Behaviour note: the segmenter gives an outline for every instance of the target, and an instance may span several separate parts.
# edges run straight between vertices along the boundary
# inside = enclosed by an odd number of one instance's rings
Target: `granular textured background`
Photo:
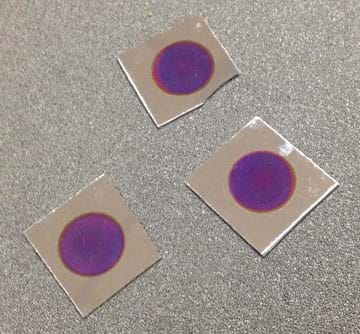
[[[15,1],[1,0],[0,5],[0,333],[335,333],[360,333],[360,193],[359,189],[360,137],[360,1],[323,0],[305,1],[189,1]],[[215,150],[255,115],[260,116],[340,182],[340,187],[299,224],[266,258],[262,258],[184,185],[184,179]],[[109,176],[140,220],[162,256],[162,260],[84,320],[79,314],[25,239],[21,232],[104,172]],[[215,93],[203,107],[157,130],[116,62],[116,55],[167,28],[187,14],[203,14],[240,69],[240,75]]]

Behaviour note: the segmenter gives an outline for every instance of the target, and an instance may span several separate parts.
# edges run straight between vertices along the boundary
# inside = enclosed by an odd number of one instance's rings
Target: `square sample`
[[[338,186],[337,182],[260,118],[256,117],[239,131],[229,142],[224,145],[190,176],[186,184],[218,214],[241,236],[263,256],[267,254],[301,219],[334,189]]]
[[[166,124],[180,116],[201,106],[219,87],[239,73],[236,67],[225,50],[209,27],[207,22],[202,16],[190,16],[170,30],[159,35],[147,41],[141,46],[128,50],[119,56],[118,60],[123,70],[137,93],[143,104],[158,127]]]
[[[112,187],[107,177],[101,176],[39,222],[33,225],[25,231],[26,237],[69,297],[82,316],[85,317],[123,287],[160,259],[159,255],[149,239],[145,231],[127,207],[125,202],[116,189]]]

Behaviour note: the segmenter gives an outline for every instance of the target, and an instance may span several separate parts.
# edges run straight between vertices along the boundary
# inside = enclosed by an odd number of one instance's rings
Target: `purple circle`
[[[212,76],[214,68],[214,63],[213,58],[207,49],[203,46],[201,44],[190,41],[181,41],[172,44],[162,49],[153,62],[152,71],[153,77],[156,83],[161,89],[170,94],[182,95],[187,94],[191,94],[205,86]]]
[[[101,274],[112,268],[120,258],[124,249],[125,242],[123,232],[119,224],[111,217],[101,213],[89,213],[76,218],[67,225],[60,236],[59,243],[59,250],[61,259],[67,268],[78,274],[86,276],[92,276]]]
[[[279,208],[287,202],[292,195],[295,188],[295,175],[293,170],[289,163],[281,156],[275,153],[267,151],[257,151],[248,154],[237,161],[232,168],[229,177],[229,187],[232,195],[238,204],[250,210],[255,211],[262,212],[274,210]]]

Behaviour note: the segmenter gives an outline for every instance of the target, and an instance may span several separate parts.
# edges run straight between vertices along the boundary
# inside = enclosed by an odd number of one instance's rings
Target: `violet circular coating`
[[[287,202],[292,195],[295,187],[295,175],[291,166],[283,157],[275,153],[267,151],[257,151],[246,155],[238,160],[232,167],[229,177],[229,185],[230,191],[235,200],[242,206],[250,210],[263,212],[277,209]]]
[[[198,43],[190,41],[179,41],[168,46],[161,50],[159,54],[155,58],[152,69],[153,78],[158,86],[167,93],[180,95],[193,93],[207,84],[213,73],[214,67],[214,63],[213,58],[207,49]]]
[[[78,274],[86,276],[90,276],[102,274],[112,268],[120,258],[124,249],[125,242],[123,232],[119,224],[111,217],[101,213],[89,213],[76,218],[66,226],[60,237],[59,246],[60,257],[67,268]]]

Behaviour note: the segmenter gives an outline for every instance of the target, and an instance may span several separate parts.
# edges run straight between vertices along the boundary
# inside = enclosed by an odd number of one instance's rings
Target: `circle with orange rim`
[[[191,41],[180,41],[169,45],[162,49],[155,58],[152,67],[152,75],[155,82],[160,89],[169,94],[180,95],[185,95],[194,93],[201,89],[208,83],[212,76],[214,71],[214,60],[209,50],[199,43]]]
[[[249,210],[257,212],[264,212],[273,211],[283,206],[292,196],[294,192],[296,184],[296,179],[294,170],[287,160],[283,157],[276,153],[268,151],[254,151],[242,157],[233,165],[229,174],[228,183],[230,192],[235,201],[241,206]]]
[[[61,260],[68,269],[75,273],[85,276],[93,276],[105,273],[111,269],[119,260],[124,251],[125,241],[124,234],[119,224],[114,218],[102,213],[87,213],[74,219],[68,224],[60,235],[58,247]]]

